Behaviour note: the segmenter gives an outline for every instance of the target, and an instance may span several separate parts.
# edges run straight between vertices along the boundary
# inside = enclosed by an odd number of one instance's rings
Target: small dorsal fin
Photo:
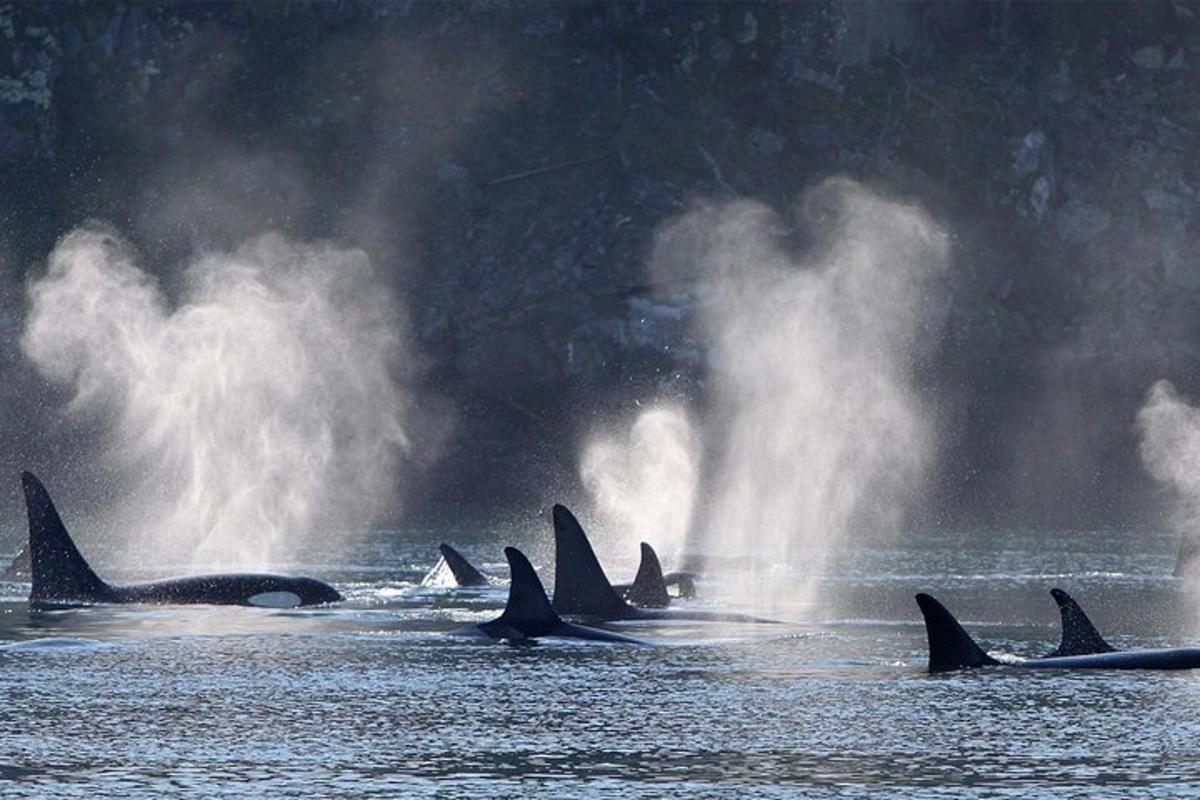
[[[513,629],[528,637],[544,635],[561,624],[561,620],[548,599],[543,584],[525,555],[515,548],[506,546],[504,553],[509,564],[511,575],[508,599],[504,612],[493,624]]]
[[[21,476],[28,516],[32,587],[30,597],[31,602],[103,602],[111,599],[112,589],[96,575],[80,554],[67,531],[47,491],[40,481],[30,472],[23,472]]]
[[[473,587],[490,585],[488,580],[454,548],[448,544],[443,543],[439,545],[439,549],[448,567],[451,571],[458,585],[462,587]]]
[[[1087,615],[1073,598],[1061,589],[1055,588],[1050,591],[1059,608],[1062,627],[1062,638],[1058,648],[1045,657],[1084,655],[1111,652],[1116,650],[1103,639]]]
[[[5,569],[2,576],[5,580],[22,580],[30,577],[31,573],[31,559],[30,550],[27,543]]]
[[[678,571],[664,575],[664,583],[667,587],[674,585],[678,587],[679,596],[685,598],[694,598],[696,595],[696,587],[695,574],[690,572]]]
[[[946,608],[932,596],[922,593],[915,596],[925,621],[929,646],[929,672],[933,673],[995,664],[999,663],[981,649]]]
[[[642,542],[640,546],[641,550],[641,561],[634,581],[625,598],[639,607],[659,608],[668,606],[670,602],[660,562],[655,551],[648,543]]]
[[[552,510],[556,545],[554,597],[554,608],[559,614],[585,616],[613,620],[630,618],[635,612],[616,592],[603,571],[582,527],[572,513],[564,506],[556,504]]]

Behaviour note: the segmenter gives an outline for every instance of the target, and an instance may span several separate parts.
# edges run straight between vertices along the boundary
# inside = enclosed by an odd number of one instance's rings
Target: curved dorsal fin
[[[465,587],[488,586],[490,582],[454,548],[448,544],[443,543],[438,546],[441,554],[459,586]]]
[[[1086,614],[1074,599],[1061,589],[1053,588],[1051,593],[1060,610],[1062,629],[1061,643],[1057,649],[1045,657],[1050,657],[1094,654],[1116,651],[1102,637]]]
[[[642,542],[640,546],[641,550],[641,561],[634,581],[625,598],[639,607],[659,608],[668,606],[670,602],[660,562],[655,551],[648,543]]]
[[[562,505],[555,504],[553,511],[556,551],[555,563],[556,568],[553,605],[558,614],[585,616],[612,620],[630,618],[634,611],[616,592],[604,573],[582,528],[572,513]]]
[[[511,575],[508,599],[504,612],[493,624],[510,627],[529,637],[543,635],[562,622],[548,599],[543,585],[526,556],[514,547],[505,547],[504,552],[509,564]]]
[[[21,476],[28,516],[32,587],[30,601],[93,602],[109,600],[112,594],[111,588],[94,573],[77,549],[66,529],[45,487],[31,472],[23,472]]]
[[[948,610],[932,596],[923,593],[914,596],[924,617],[929,645],[929,672],[933,673],[971,667],[998,664],[979,647]]]

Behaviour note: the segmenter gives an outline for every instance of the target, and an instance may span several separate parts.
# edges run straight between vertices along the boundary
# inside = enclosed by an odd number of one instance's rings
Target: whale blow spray
[[[665,226],[657,239],[651,266],[660,285],[691,284],[701,301],[696,322],[706,346],[710,404],[702,424],[706,442],[706,497],[699,501],[689,546],[697,551],[752,558],[744,581],[730,589],[769,606],[777,599],[803,603],[830,555],[855,530],[896,527],[922,483],[935,447],[933,422],[917,381],[920,359],[937,340],[945,310],[936,281],[948,266],[948,236],[918,207],[883,197],[852,181],[831,178],[803,196],[796,226],[762,204],[745,200],[697,208]],[[810,579],[781,581],[775,565],[787,565]]]
[[[1175,572],[1194,588],[1200,580],[1200,411],[1181,396],[1170,382],[1160,379],[1150,389],[1143,405],[1137,414],[1136,427],[1141,439],[1139,450],[1143,464],[1152,477],[1171,492],[1173,503],[1172,522],[1184,538]]]
[[[581,479],[592,498],[598,518],[596,545],[619,559],[635,560],[640,541],[650,542],[668,568],[677,566],[682,556],[696,492],[699,467],[699,443],[687,413],[678,406],[662,404],[639,413],[625,436],[616,435],[596,436],[586,445],[580,464]]]
[[[67,413],[101,427],[102,452],[96,460],[109,469],[121,491],[112,492],[118,519],[132,528],[125,545],[200,568],[263,568],[295,552],[297,542],[320,531],[323,536],[364,524],[395,500],[397,472],[409,439],[404,421],[410,404],[395,370],[405,357],[403,314],[363,252],[324,244],[298,244],[275,234],[252,239],[232,252],[206,254],[185,267],[178,303],[171,303],[156,279],[140,267],[130,246],[111,232],[89,226],[64,236],[52,253],[47,272],[31,284],[22,348],[44,375],[74,391]]]

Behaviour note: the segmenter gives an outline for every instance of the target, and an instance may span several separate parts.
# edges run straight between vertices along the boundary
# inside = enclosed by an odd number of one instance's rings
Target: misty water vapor
[[[921,485],[935,447],[934,420],[919,390],[916,368],[940,330],[944,309],[936,281],[948,262],[948,238],[920,208],[881,196],[850,180],[832,179],[813,188],[801,199],[795,224],[758,202],[740,201],[703,207],[682,216],[661,231],[652,262],[659,285],[690,283],[702,301],[696,322],[706,346],[711,398],[704,419],[706,496],[699,502],[688,546],[700,552],[746,557],[750,572],[735,591],[766,606],[778,599],[801,603],[832,552],[857,531],[897,526]],[[786,579],[777,565],[789,565]]]
[[[1170,490],[1175,501],[1174,523],[1185,538],[1186,545],[1181,551],[1181,574],[1194,584],[1200,577],[1200,518],[1200,410],[1181,397],[1170,382],[1160,379],[1151,388],[1137,416],[1137,429],[1141,437],[1140,454],[1144,466],[1159,483]]]
[[[23,349],[45,376],[74,390],[68,412],[102,428],[105,452],[87,455],[114,475],[112,504],[132,530],[125,546],[149,553],[152,561],[169,559],[202,568],[262,568],[294,556],[299,540],[365,524],[395,501],[400,457],[410,441],[405,421],[410,402],[394,372],[405,356],[401,310],[361,251],[324,244],[300,244],[272,234],[253,239],[231,252],[209,254],[187,265],[178,302],[172,304],[155,278],[141,268],[132,249],[112,232],[90,227],[71,232],[54,248],[46,274],[31,284]]]
[[[699,441],[687,412],[678,406],[665,404],[642,411],[626,433],[593,436],[586,446],[580,464],[581,480],[591,496],[598,520],[595,530],[600,534],[596,545],[628,560],[636,557],[640,541],[651,543],[666,564],[676,565],[683,554],[699,477]]]

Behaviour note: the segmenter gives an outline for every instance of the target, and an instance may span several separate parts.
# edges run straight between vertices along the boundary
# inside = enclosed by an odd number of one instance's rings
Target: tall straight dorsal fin
[[[626,595],[626,599],[638,606],[652,608],[659,608],[668,606],[670,602],[660,562],[655,551],[648,543],[642,542],[640,546],[641,550],[641,558],[639,568],[632,586]]]
[[[1115,652],[1116,648],[1109,645],[1099,633],[1089,618],[1076,601],[1063,590],[1054,587],[1051,593],[1060,610],[1062,629],[1061,643],[1055,651],[1049,653],[1046,657],[1085,655],[1109,652]]]
[[[515,548],[506,546],[504,553],[509,564],[511,575],[508,599],[504,612],[493,624],[509,627],[528,637],[533,637],[546,634],[562,622],[550,603],[540,579],[525,555]]]
[[[634,611],[616,592],[605,574],[583,529],[572,513],[562,505],[556,504],[553,509],[553,518],[556,548],[556,568],[553,605],[558,614],[585,616],[614,620],[627,618],[634,615]]]
[[[451,571],[458,585],[462,587],[473,587],[490,585],[488,580],[454,548],[448,544],[443,543],[439,545],[439,549],[448,567]]]
[[[933,673],[995,664],[999,663],[981,649],[946,608],[932,596],[922,593],[915,596],[925,621],[929,647],[929,672]]]
[[[30,472],[23,472],[21,476],[28,516],[32,587],[30,597],[31,602],[102,602],[110,599],[113,593],[110,587],[96,575],[80,554],[67,531],[47,491],[40,481]]]

